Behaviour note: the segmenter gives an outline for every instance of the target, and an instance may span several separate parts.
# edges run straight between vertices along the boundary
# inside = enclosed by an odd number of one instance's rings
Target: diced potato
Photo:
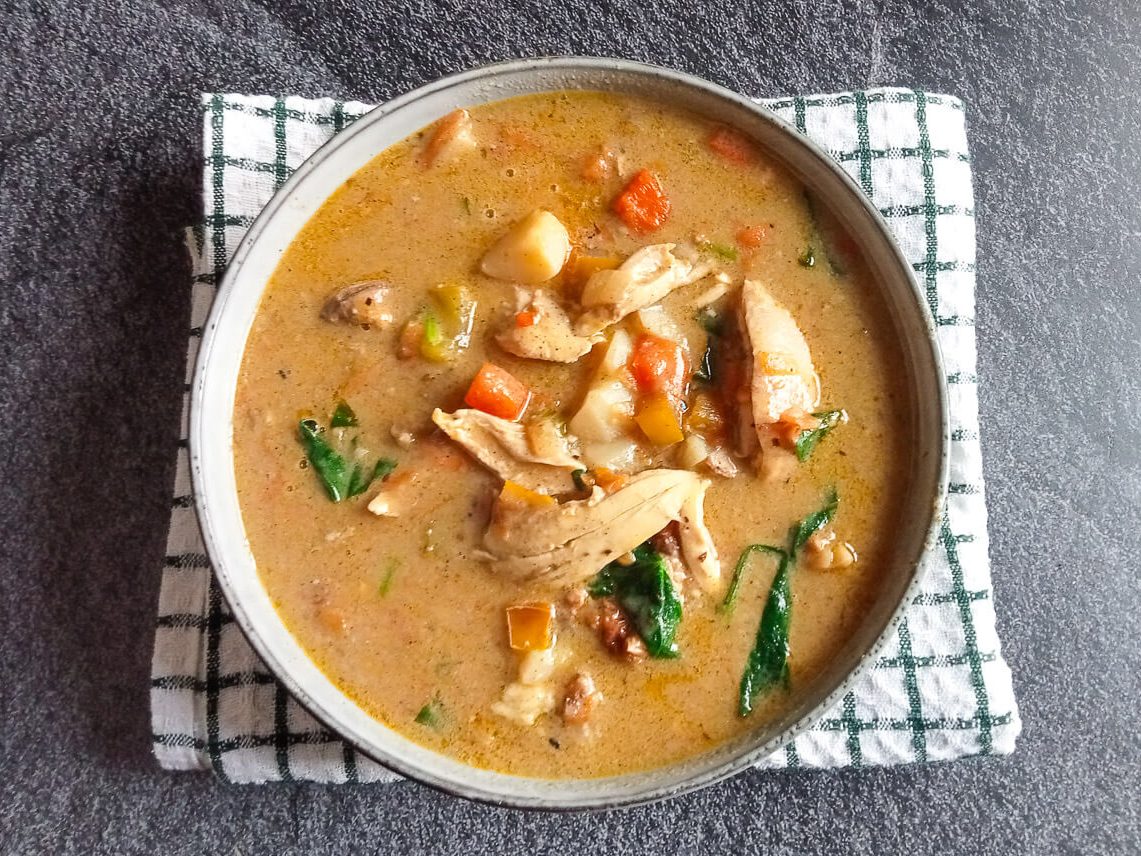
[[[688,343],[679,326],[660,304],[655,305],[639,310],[634,314],[635,323],[641,332],[650,334],[665,339],[680,343],[688,354]]]
[[[615,379],[594,386],[587,392],[579,409],[569,422],[569,430],[583,441],[602,442],[617,440],[626,433],[634,413],[634,397],[632,392],[622,381]]]
[[[606,348],[603,359],[598,368],[598,376],[618,373],[625,370],[633,350],[633,342],[630,336],[625,330],[617,329],[613,334]]]
[[[511,481],[505,481],[499,496],[499,501],[521,505],[528,505],[536,507],[543,507],[556,504],[556,500],[552,497],[537,492]]]
[[[552,603],[543,602],[509,607],[506,610],[509,645],[514,651],[532,651],[550,648],[553,642],[554,607]]]
[[[595,273],[601,270],[612,270],[618,268],[622,262],[622,258],[615,256],[598,256],[584,255],[574,252],[567,266],[567,276],[572,284],[583,285]]]
[[[566,262],[571,250],[570,240],[566,229],[553,213],[539,208],[510,228],[484,255],[480,268],[485,274],[499,279],[530,284],[545,282],[558,274]]]
[[[689,469],[694,468],[709,457],[709,447],[704,438],[697,434],[689,434],[685,439],[679,453],[678,461],[682,467]]]
[[[637,458],[638,448],[636,444],[629,440],[615,440],[607,442],[600,442],[584,443],[582,450],[583,459],[591,468],[618,471],[628,471],[633,469]]]
[[[668,446],[682,441],[684,437],[680,422],[668,395],[664,393],[657,393],[646,398],[639,408],[635,419],[642,431],[651,442],[659,446]]]

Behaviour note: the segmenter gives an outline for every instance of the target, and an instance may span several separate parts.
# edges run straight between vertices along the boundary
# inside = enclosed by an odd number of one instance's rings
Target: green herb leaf
[[[790,576],[792,561],[787,554],[782,554],[777,572],[769,592],[753,647],[749,655],[739,688],[738,713],[743,718],[751,713],[754,701],[758,695],[779,683],[788,686],[789,627],[791,610],[790,587]]]
[[[300,438],[311,466],[318,476],[331,500],[337,502],[347,497],[350,477],[345,459],[331,447],[322,435],[321,427],[313,420],[302,420],[299,426]]]
[[[585,478],[588,471],[585,469],[577,469],[571,472],[572,480],[577,490],[584,491],[589,489]]]
[[[813,429],[809,429],[801,432],[795,441],[795,451],[798,461],[803,462],[809,458],[818,443],[837,426],[847,420],[847,414],[843,409],[813,413],[814,417],[820,420],[819,426]]]
[[[645,542],[634,550],[635,560],[630,566],[611,561],[590,583],[588,589],[593,597],[613,596],[629,617],[651,656],[659,658],[672,658],[677,656],[676,632],[682,616],[682,607],[669,577],[664,558]]]
[[[730,586],[721,605],[721,610],[725,612],[731,612],[734,607],[740,585],[750,557],[755,553],[764,553],[776,556],[782,560],[787,559],[788,555],[785,550],[773,546],[762,544],[753,544],[745,547],[736,563]]]
[[[359,425],[358,418],[348,403],[342,400],[337,405],[331,418],[330,424],[332,428],[354,427]]]
[[[442,702],[438,696],[421,708],[414,719],[415,723],[425,726],[434,730],[439,730],[442,726],[444,722],[445,712]]]
[[[738,253],[736,249],[730,245],[713,242],[703,241],[698,244],[700,249],[713,255],[723,260],[734,262],[738,260]]]
[[[811,268],[815,266],[816,262],[815,252],[813,247],[810,244],[799,257],[798,262],[802,267]]]
[[[824,507],[805,518],[793,528],[789,552],[794,558],[811,536],[830,522],[837,511],[839,498],[835,487],[831,488]]]
[[[708,385],[713,383],[715,375],[715,344],[714,337],[711,335],[707,342],[706,347],[697,368],[694,372],[693,376],[696,381]]]
[[[466,196],[461,196],[461,202],[462,206],[466,214],[471,215],[472,211],[471,200]]]
[[[392,558],[388,563],[383,577],[378,587],[378,592],[381,597],[387,596],[391,588],[396,573],[400,564],[398,559]]]

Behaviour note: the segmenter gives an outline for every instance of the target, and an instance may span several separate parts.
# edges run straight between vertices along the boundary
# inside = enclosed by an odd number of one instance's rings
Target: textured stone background
[[[606,2],[590,9],[557,3],[281,3],[205,0],[16,3],[0,2],[0,409],[0,852],[9,853],[565,852],[816,852],[1109,853],[1140,847],[1141,740],[1136,705],[1141,694],[1139,402],[1141,239],[1140,28],[1136,2],[986,3],[967,11],[948,3],[812,2],[749,4]],[[474,806],[411,784],[383,787],[224,787],[205,775],[162,774],[149,755],[147,676],[182,379],[188,274],[177,231],[197,216],[199,90],[331,95],[375,101],[479,62],[542,53],[614,54],[676,66],[751,94],[776,95],[892,83],[954,93],[967,99],[976,170],[983,429],[999,618],[1026,725],[1015,757],[886,770],[756,773],[667,804],[601,816],[543,816]]]

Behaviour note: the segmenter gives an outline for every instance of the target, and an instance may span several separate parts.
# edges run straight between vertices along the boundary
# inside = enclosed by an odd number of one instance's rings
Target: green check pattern
[[[881,765],[1011,753],[1021,727],[1008,669],[997,636],[987,545],[985,494],[979,442],[975,326],[975,222],[964,106],[957,98],[904,89],[876,89],[818,96],[767,100],[760,102],[830,151],[881,210],[925,290],[946,363],[952,423],[951,489],[943,516],[936,559],[888,647],[830,715],[760,765],[768,767],[825,767]],[[154,752],[161,766],[173,769],[210,769],[229,781],[311,780],[325,782],[388,781],[397,777],[339,740],[298,705],[259,661],[233,620],[213,578],[192,507],[186,444],[185,401],[167,551],[162,580],[151,683]],[[258,213],[295,168],[330,137],[372,108],[364,103],[260,96],[204,95],[204,221],[187,236],[194,266],[187,374],[192,370],[202,329],[227,260]]]

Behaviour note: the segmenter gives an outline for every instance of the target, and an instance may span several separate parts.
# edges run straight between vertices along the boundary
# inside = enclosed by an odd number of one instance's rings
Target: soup
[[[740,133],[656,102],[594,92],[559,92],[510,99],[455,113],[380,154],[335,192],[289,246],[265,291],[246,346],[234,407],[235,466],[244,523],[261,578],[285,623],[323,672],[370,714],[411,740],[475,766],[543,778],[598,777],[662,766],[703,752],[778,717],[849,640],[885,576],[909,456],[899,352],[859,253],[791,176]]]

